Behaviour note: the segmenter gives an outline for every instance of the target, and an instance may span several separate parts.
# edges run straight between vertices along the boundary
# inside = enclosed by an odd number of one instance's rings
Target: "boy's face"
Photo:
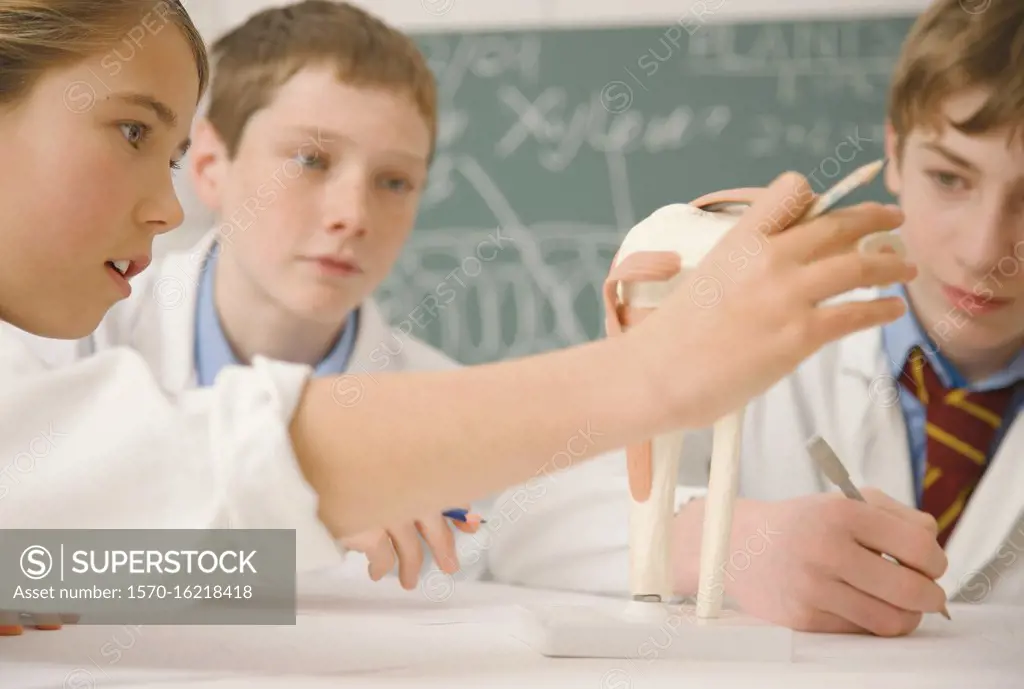
[[[130,287],[109,261],[132,261],[128,276],[149,264],[154,236],[180,225],[184,215],[174,191],[171,167],[181,160],[197,105],[199,84],[193,53],[180,31],[173,28],[150,33],[128,60],[121,60],[115,52],[95,55],[75,65],[46,73],[26,100],[0,112],[0,138],[5,144],[0,174],[0,318],[30,333],[69,340],[89,335],[112,305],[126,297]]]
[[[918,317],[937,346],[968,353],[1019,346],[1024,338],[1024,146],[1019,138],[1008,146],[1007,129],[970,137],[947,125],[940,133],[918,128],[908,134],[901,160],[895,157],[895,139],[890,131],[886,148],[892,163],[887,167],[886,182],[891,192],[898,196],[906,219],[901,231],[910,258],[918,264],[919,276],[908,288]],[[977,111],[986,94],[972,91],[946,101],[943,114],[958,122]]]
[[[430,131],[411,97],[399,93],[341,84],[330,69],[305,69],[283,86],[270,105],[253,116],[244,131],[235,160],[229,161],[216,135],[203,123],[206,132],[197,136],[197,145],[220,152],[212,156],[197,155],[197,186],[205,201],[218,211],[223,263],[246,284],[245,292],[298,316],[318,322],[338,324],[379,286],[396,260],[413,226],[421,193],[426,180],[431,141]]]

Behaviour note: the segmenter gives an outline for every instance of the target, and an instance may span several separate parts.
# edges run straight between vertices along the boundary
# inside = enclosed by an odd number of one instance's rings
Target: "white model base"
[[[792,662],[793,631],[734,611],[724,610],[714,619],[697,619],[695,606],[631,601],[604,609],[587,606],[553,606],[525,609],[517,637],[542,655],[550,657],[634,659],[639,660],[674,659],[710,661]]]

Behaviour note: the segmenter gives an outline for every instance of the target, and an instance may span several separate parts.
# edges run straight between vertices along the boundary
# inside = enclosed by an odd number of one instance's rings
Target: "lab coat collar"
[[[210,230],[188,249],[170,253],[160,260],[146,287],[145,305],[140,301],[141,314],[134,326],[131,340],[149,362],[154,362],[154,369],[165,389],[175,392],[197,386],[195,350],[195,318],[201,275],[205,260],[218,237],[216,231]],[[347,368],[353,373],[399,369],[407,358],[402,341],[397,340],[376,303],[370,298],[360,305],[358,326]]]

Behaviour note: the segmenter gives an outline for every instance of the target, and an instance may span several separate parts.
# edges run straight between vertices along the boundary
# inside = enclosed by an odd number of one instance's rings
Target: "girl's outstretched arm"
[[[43,370],[22,344],[0,332],[0,459],[0,513],[5,528],[296,528],[299,568],[323,566],[337,559],[335,539],[448,506],[467,503],[529,479],[547,467],[564,468],[569,458],[580,461],[669,429],[704,426],[767,389],[825,343],[899,317],[905,307],[900,299],[855,301],[823,306],[820,302],[854,289],[910,280],[915,272],[896,255],[858,255],[855,245],[863,236],[899,226],[899,212],[869,203],[790,228],[813,197],[803,177],[785,174],[776,181],[697,270],[680,281],[660,309],[624,335],[540,356],[455,370],[308,380],[309,368],[263,360],[223,371],[214,386],[169,398],[160,388],[138,352],[114,348],[57,370]],[[692,299],[696,289],[713,278],[722,289],[715,305]],[[739,251],[744,262],[730,260]]]
[[[909,280],[916,273],[895,254],[859,255],[856,244],[865,235],[898,227],[902,217],[897,209],[872,203],[842,210],[780,232],[797,221],[814,198],[804,177],[788,173],[775,181],[696,271],[682,278],[659,310],[627,334],[545,355],[453,371],[354,376],[311,382],[290,427],[302,470],[321,496],[321,516],[334,532],[344,534],[448,504],[463,504],[550,471],[668,430],[703,427],[766,390],[824,344],[899,317],[905,308],[900,299],[865,300],[825,306],[819,303],[858,288]],[[713,281],[720,293],[714,305],[692,297]]]

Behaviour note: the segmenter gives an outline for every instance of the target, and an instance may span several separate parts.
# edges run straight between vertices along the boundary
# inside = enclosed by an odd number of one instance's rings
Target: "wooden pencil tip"
[[[886,164],[886,158],[881,158],[881,159],[874,161],[863,166],[860,170],[864,184],[865,184],[871,181],[879,174]]]
[[[951,618],[950,614],[946,605],[943,605],[943,606],[940,612],[947,620],[951,620]]]

